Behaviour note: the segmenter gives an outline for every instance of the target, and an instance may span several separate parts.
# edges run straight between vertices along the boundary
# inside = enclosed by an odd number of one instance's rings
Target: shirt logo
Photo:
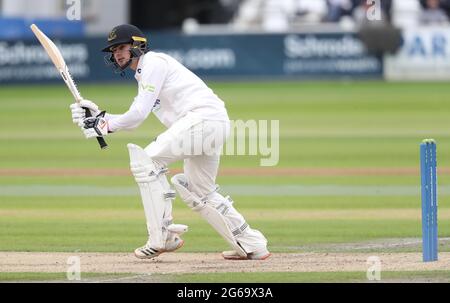
[[[160,101],[160,99],[157,99],[154,104],[151,111],[153,111],[151,112],[157,111],[159,110],[161,106]]]
[[[153,85],[149,84],[141,84],[141,88],[146,91],[150,92],[154,92],[155,91],[155,87]]]

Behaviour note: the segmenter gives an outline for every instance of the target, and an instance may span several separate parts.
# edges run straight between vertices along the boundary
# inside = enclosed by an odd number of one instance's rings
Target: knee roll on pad
[[[177,174],[171,178],[171,183],[172,183],[179,194],[181,198],[191,209],[195,211],[199,211],[203,208],[205,207],[205,203],[197,196],[193,193],[188,190],[188,185],[187,180],[184,174]]]

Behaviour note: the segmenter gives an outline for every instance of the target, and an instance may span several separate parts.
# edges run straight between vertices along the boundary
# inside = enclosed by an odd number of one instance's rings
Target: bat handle
[[[106,142],[103,137],[96,137],[97,140],[102,150],[103,149],[104,149],[108,147],[107,143]],[[85,110],[85,117],[87,118],[92,116],[89,109],[84,107],[83,107]]]

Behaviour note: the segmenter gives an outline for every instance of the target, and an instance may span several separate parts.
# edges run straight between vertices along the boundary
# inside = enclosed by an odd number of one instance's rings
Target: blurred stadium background
[[[0,0],[0,241],[0,252],[130,252],[145,240],[144,218],[136,186],[129,173],[126,143],[131,142],[144,146],[164,128],[153,116],[133,133],[119,133],[108,137],[109,150],[100,152],[95,142],[86,142],[70,120],[69,105],[73,100],[49,59],[30,31],[29,24],[36,23],[60,47],[83,96],[113,113],[125,112],[137,91],[131,72],[123,78],[105,66],[101,49],[110,30],[118,24],[131,23],[141,28],[148,36],[151,49],[172,55],[205,80],[226,103],[231,119],[280,120],[280,161],[276,167],[259,168],[259,156],[223,156],[218,182],[253,226],[263,231],[269,239],[269,249],[276,254],[263,266],[273,266],[268,273],[250,273],[170,276],[170,281],[366,281],[365,258],[348,256],[363,270],[345,269],[338,264],[318,273],[308,265],[321,264],[325,253],[310,262],[302,262],[304,252],[392,254],[384,264],[383,279],[398,281],[449,281],[450,215],[450,156],[450,134],[448,123],[450,112],[450,0],[175,0],[153,1],[101,0]],[[426,267],[421,262],[419,143],[429,136],[438,141],[440,261]],[[191,212],[177,199],[174,205],[175,221],[191,226],[183,252],[217,252],[227,247],[201,219]],[[41,276],[10,264],[0,263],[0,280],[65,279],[64,275],[50,271]],[[285,268],[277,254],[296,252],[291,270]],[[4,255],[0,262],[14,262],[14,255]],[[179,163],[170,169],[180,169]]]
[[[98,50],[109,30],[117,24],[132,23],[143,29],[150,35],[150,48],[170,53],[194,71],[205,77],[239,78],[273,78],[277,77],[312,78],[367,77],[393,80],[416,79],[449,79],[448,33],[445,29],[449,22],[450,0],[383,0],[379,1],[355,0],[202,0],[149,2],[117,0],[75,1],[44,0],[39,2],[24,0],[1,0],[0,4],[1,12],[0,23],[1,55],[0,68],[0,85],[15,82],[37,82],[56,80],[57,74],[50,68],[48,60],[37,47],[29,28],[30,23],[35,23],[50,36],[59,41],[73,73],[78,81],[113,81],[119,79],[103,66],[102,55]]]

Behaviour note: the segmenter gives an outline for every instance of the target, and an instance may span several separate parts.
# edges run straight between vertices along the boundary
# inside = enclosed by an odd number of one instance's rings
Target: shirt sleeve
[[[105,117],[108,122],[109,131],[114,132],[121,130],[130,130],[139,126],[148,116],[151,112],[163,85],[168,72],[168,66],[166,61],[162,58],[155,57],[144,63],[142,70],[142,75],[141,79],[138,83],[139,86],[138,93],[130,107],[124,114],[118,115],[107,114]]]

